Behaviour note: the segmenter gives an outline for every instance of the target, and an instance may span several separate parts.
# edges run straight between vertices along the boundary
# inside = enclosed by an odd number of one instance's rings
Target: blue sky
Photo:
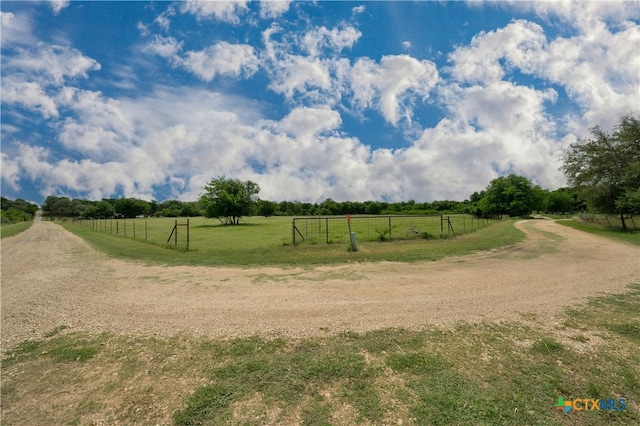
[[[625,113],[638,113],[640,101],[640,7],[637,2],[468,2],[216,1],[152,2],[2,1],[1,195],[40,203],[49,195],[99,200],[124,196],[162,201],[167,199],[196,200],[207,182],[219,175],[258,182],[262,199],[319,202],[329,197],[341,201],[463,200],[502,174],[517,173],[550,190],[566,185],[560,169],[562,148],[586,136],[594,124],[609,131]]]

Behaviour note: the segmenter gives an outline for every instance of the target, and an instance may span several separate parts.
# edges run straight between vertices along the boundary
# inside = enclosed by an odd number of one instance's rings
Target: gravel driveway
[[[258,269],[146,266],[109,258],[55,223],[39,221],[22,234],[1,241],[1,319],[2,349],[6,350],[27,339],[37,339],[58,326],[68,326],[67,331],[112,332],[117,334],[170,336],[180,333],[217,338],[255,335],[293,337],[333,334],[348,330],[359,332],[393,326],[416,328],[424,324],[449,324],[456,321],[509,320],[528,314],[553,318],[562,308],[602,292],[623,292],[629,283],[640,282],[640,249],[559,225],[550,220],[528,220],[515,224],[529,235],[524,242],[511,247],[433,262],[405,263],[382,262],[301,269],[262,268]]]

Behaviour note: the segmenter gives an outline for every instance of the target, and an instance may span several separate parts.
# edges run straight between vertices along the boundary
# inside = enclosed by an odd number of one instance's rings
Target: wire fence
[[[580,213],[579,217],[582,221],[599,225],[605,227],[615,229],[622,229],[623,227],[621,218],[618,216],[600,214],[598,215],[594,214]],[[624,219],[625,226],[627,229],[640,230],[640,219],[632,216],[626,216]]]
[[[75,219],[73,223],[84,228],[117,236],[142,240],[146,242],[171,248],[189,250],[190,240],[190,230],[189,219],[187,218],[185,223],[181,223],[177,220],[157,219]]]
[[[377,215],[373,216],[359,215],[352,216],[330,216],[300,217],[292,219],[292,239],[293,245],[303,242],[317,243],[322,242],[329,244],[346,242],[350,241],[350,232],[355,232],[358,241],[380,241],[448,238],[482,229],[503,219],[500,218],[479,218],[469,215]]]

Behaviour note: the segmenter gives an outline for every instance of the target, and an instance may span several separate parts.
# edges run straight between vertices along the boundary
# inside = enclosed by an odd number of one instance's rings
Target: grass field
[[[2,362],[3,375],[2,388],[3,424],[20,424],[26,418],[43,422],[54,418],[60,424],[93,424],[96,419],[107,423],[151,425],[172,421],[179,425],[307,424],[312,425],[396,424],[409,425],[563,425],[640,424],[640,320],[640,284],[634,284],[628,293],[594,297],[585,305],[572,307],[551,326],[532,315],[523,315],[521,321],[505,323],[460,323],[451,328],[428,327],[420,331],[385,329],[364,334],[349,333],[338,336],[295,340],[248,338],[219,341],[181,337],[163,340],[152,337],[66,334],[63,326],[52,330],[45,340],[25,342],[6,354]],[[618,408],[623,397],[626,410],[570,411],[566,416],[554,406],[559,399],[614,399]]]
[[[0,238],[4,238],[13,236],[22,232],[28,229],[33,223],[33,221],[25,221],[9,224],[2,224],[0,227]]]
[[[272,265],[305,265],[328,264],[363,261],[406,261],[435,260],[446,256],[457,255],[513,244],[523,239],[524,233],[514,228],[512,221],[502,221],[471,233],[448,239],[427,240],[422,238],[388,242],[369,241],[359,244],[359,252],[350,252],[347,242],[328,244],[321,242],[292,245],[291,228],[292,217],[254,217],[246,219],[245,223],[237,226],[222,226],[216,219],[190,218],[190,251],[184,251],[186,231],[184,227],[179,227],[179,250],[165,248],[172,246],[165,244],[176,220],[165,218],[127,220],[127,238],[123,237],[125,226],[121,223],[118,227],[119,237],[110,231],[116,228],[107,221],[95,221],[91,228],[83,227],[71,221],[60,222],[68,230],[83,238],[95,247],[113,256],[130,260],[172,265],[247,266]],[[132,238],[134,222],[136,226],[136,239]],[[185,223],[187,219],[178,219],[179,223]],[[144,239],[146,222],[147,243]]]

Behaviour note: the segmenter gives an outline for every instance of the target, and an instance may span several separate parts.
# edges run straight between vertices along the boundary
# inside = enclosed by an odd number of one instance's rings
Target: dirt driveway
[[[55,223],[38,221],[26,232],[2,241],[1,276],[1,314],[2,350],[7,349],[26,339],[39,338],[56,327],[66,325],[69,331],[112,332],[117,334],[170,336],[179,333],[213,337],[231,337],[253,335],[293,337],[332,334],[347,330],[358,332],[392,326],[415,328],[425,324],[446,324],[459,320],[499,320],[517,318],[530,313],[550,319],[564,307],[601,292],[622,292],[629,283],[640,282],[640,249],[558,225],[550,220],[521,221],[516,225],[529,235],[524,242],[512,247],[439,261],[406,264],[385,262],[302,269],[261,268],[257,269],[146,266],[113,259],[93,249]]]

